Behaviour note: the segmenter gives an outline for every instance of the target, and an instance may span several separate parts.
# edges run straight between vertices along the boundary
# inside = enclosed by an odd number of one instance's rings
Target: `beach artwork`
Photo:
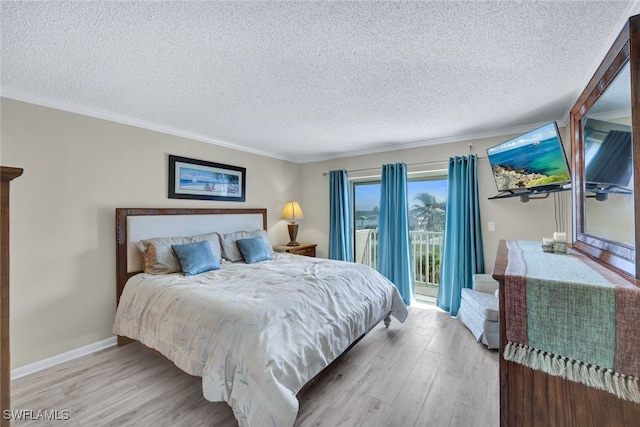
[[[210,171],[205,171],[188,167],[180,167],[180,189],[185,190],[206,192],[213,195],[224,196],[237,195],[240,191],[239,183],[240,177],[236,174],[230,174],[222,172]]]
[[[567,162],[555,123],[551,123],[540,128],[498,145],[487,150],[488,157],[491,164],[498,191],[504,191],[570,182],[569,170]]]
[[[233,201],[245,201],[245,177],[246,169],[228,165],[224,165],[200,160],[183,158],[175,156],[170,156],[170,162],[169,198],[203,199]]]

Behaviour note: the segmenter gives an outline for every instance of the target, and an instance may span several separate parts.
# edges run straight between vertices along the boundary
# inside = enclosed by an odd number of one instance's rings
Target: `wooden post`
[[[9,193],[10,181],[22,175],[23,169],[19,168],[1,167],[0,206],[0,282],[0,427],[8,427],[10,424],[10,419],[5,418],[5,410],[11,410],[10,395],[11,373],[10,356],[9,317],[9,255],[10,251],[9,246]]]

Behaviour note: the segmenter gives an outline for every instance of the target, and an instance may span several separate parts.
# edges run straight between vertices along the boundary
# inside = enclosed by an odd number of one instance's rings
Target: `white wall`
[[[554,196],[541,200],[532,200],[527,203],[522,203],[519,198],[488,200],[488,198],[498,194],[489,164],[486,158],[486,149],[510,138],[507,136],[431,146],[310,163],[302,165],[303,194],[300,201],[306,215],[300,224],[302,240],[319,242],[318,255],[326,257],[328,252],[329,207],[327,202],[329,195],[328,176],[323,176],[323,172],[336,169],[357,170],[374,168],[378,171],[368,170],[354,173],[350,173],[350,177],[379,174],[380,166],[385,163],[404,162],[409,166],[409,172],[423,170],[446,169],[448,157],[456,155],[467,155],[469,151],[468,145],[472,142],[473,152],[484,158],[479,161],[478,173],[480,205],[485,262],[485,271],[492,272],[499,240],[506,239],[540,240],[544,237],[551,237],[556,230],[554,204]],[[566,202],[565,226],[567,230],[567,236],[571,236],[571,204],[570,191],[560,193]],[[565,130],[561,128],[565,150],[569,145],[569,140]],[[439,161],[445,162],[426,166],[410,166],[416,164]],[[486,225],[490,221],[495,223],[495,232],[489,232]]]
[[[12,369],[110,338],[115,309],[115,207],[267,207],[269,235],[273,243],[288,242],[286,222],[279,218],[285,200],[300,197],[300,165],[288,162],[98,119],[3,98],[1,105],[1,165],[24,168],[24,175],[12,182],[11,190],[11,335]],[[168,153],[247,168],[247,194],[245,203],[180,200],[167,199]]]

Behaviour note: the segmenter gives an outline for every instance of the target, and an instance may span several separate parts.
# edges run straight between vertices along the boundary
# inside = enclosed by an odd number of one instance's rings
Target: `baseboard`
[[[105,340],[76,349],[27,365],[17,368],[11,370],[11,378],[12,380],[58,365],[72,360],[116,345],[117,341],[117,337],[114,336]]]

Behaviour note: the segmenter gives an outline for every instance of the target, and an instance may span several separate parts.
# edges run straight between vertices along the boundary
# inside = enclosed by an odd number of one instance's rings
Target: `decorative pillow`
[[[261,261],[273,259],[271,253],[267,248],[271,247],[264,244],[264,240],[260,237],[244,239],[238,239],[236,242],[238,249],[247,264],[255,263]]]
[[[136,244],[142,255],[143,261],[143,272],[150,274],[167,274],[181,271],[181,266],[172,249],[172,245],[178,245],[190,243],[194,241],[192,237],[164,237],[160,238],[154,238],[142,240]]]
[[[239,239],[260,238],[264,241],[266,249],[270,255],[274,252],[265,230],[256,230],[250,232],[246,231],[242,231],[226,234],[220,236],[220,241],[222,248],[222,257],[233,262],[242,261],[243,258],[235,242]]]
[[[185,276],[190,276],[212,270],[217,270],[220,268],[214,257],[210,242],[204,240],[202,241],[180,245],[172,245],[172,248],[176,255],[179,261]]]
[[[214,258],[219,265],[222,259],[222,253],[219,234],[215,232],[210,233],[193,236],[192,235],[194,242],[203,241],[207,241],[210,243]]]

